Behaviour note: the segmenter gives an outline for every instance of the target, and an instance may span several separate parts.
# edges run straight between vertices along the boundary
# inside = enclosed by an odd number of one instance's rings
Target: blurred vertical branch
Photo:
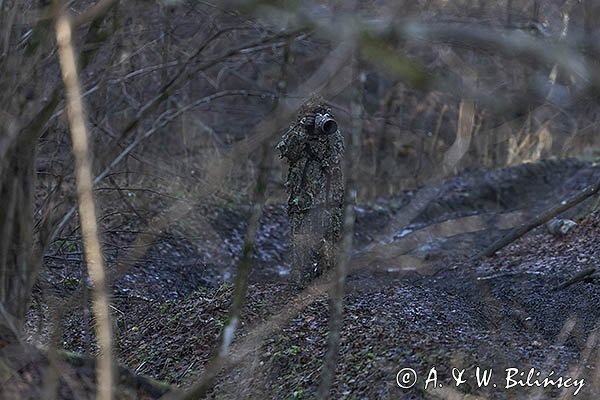
[[[97,340],[100,353],[97,369],[97,400],[111,400],[113,388],[112,343],[112,333],[103,257],[100,246],[94,201],[91,162],[77,70],[72,41],[72,30],[70,19],[62,9],[57,17],[55,28],[59,51],[59,60],[66,91],[68,116],[72,139],[79,210],[86,262],[87,262],[89,275],[94,285],[93,296],[93,307],[95,318]]]
[[[357,78],[355,82],[354,95],[351,103],[352,121],[349,150],[345,157],[346,180],[344,200],[345,203],[341,247],[338,252],[335,272],[329,296],[329,329],[327,342],[328,346],[323,365],[320,384],[317,393],[317,399],[325,399],[329,397],[336,371],[339,348],[341,330],[343,323],[344,293],[346,278],[349,268],[353,240],[355,216],[354,211],[357,190],[356,183],[356,167],[358,163],[359,151],[362,135],[362,122],[363,111],[362,102],[364,85],[366,78],[364,74],[360,69],[360,63],[356,59],[355,64]]]
[[[231,350],[231,345],[241,318],[241,312],[246,299],[248,280],[252,267],[255,250],[256,235],[259,220],[262,215],[266,198],[266,192],[273,154],[272,147],[272,136],[265,138],[259,149],[259,155],[258,174],[254,188],[252,213],[246,230],[244,243],[235,281],[232,304],[229,311],[228,318],[221,335],[221,345],[207,365],[203,378],[182,396],[180,400],[190,400],[202,398],[212,388],[215,378],[226,362]],[[280,79],[278,85],[279,91],[274,108],[277,109],[277,103],[285,94],[287,86],[286,78],[288,65],[290,57],[290,40],[284,48]]]
[[[42,260],[32,251],[34,247],[33,218],[36,150],[38,119],[31,117],[31,113],[40,107],[40,99],[34,95],[35,86],[31,84],[39,73],[47,40],[45,36],[38,37],[23,48],[19,49],[14,45],[23,6],[18,1],[1,2],[0,35],[2,39],[0,58],[0,89],[3,95],[0,99],[0,230],[2,237],[0,244],[0,348],[9,343],[19,341],[22,327],[30,300],[31,290]],[[41,108],[40,114],[44,114],[47,106],[52,106],[52,99]],[[34,27],[42,32],[45,26]]]
[[[229,355],[232,342],[241,319],[241,314],[246,298],[249,274],[252,268],[258,222],[263,212],[267,184],[272,153],[269,145],[271,141],[266,141],[260,150],[260,160],[258,170],[258,175],[254,189],[252,213],[245,234],[245,238],[234,284],[234,290],[232,296],[232,304],[229,310],[227,321],[221,333],[220,346],[215,350],[211,359],[207,364],[203,378],[188,391],[181,396],[179,400],[190,400],[202,398],[212,388],[215,378],[222,368],[226,359]]]
[[[40,223],[34,228],[35,165],[39,137],[60,101],[61,86],[57,83],[46,92],[48,60],[52,50],[51,37],[52,24],[48,18],[50,6],[42,2],[34,5],[16,1],[5,1],[0,3],[0,35],[2,39],[0,49],[0,88],[3,94],[0,104],[0,228],[3,239],[0,243],[0,345],[18,340],[30,301],[32,289],[41,265],[43,251],[48,243],[48,233],[53,223],[50,211],[44,214]],[[36,21],[27,34],[20,36],[21,27],[32,20]],[[85,39],[86,44],[96,34],[96,27],[91,27]],[[90,14],[94,19],[103,18],[104,12]],[[115,2],[103,2],[109,5]]]

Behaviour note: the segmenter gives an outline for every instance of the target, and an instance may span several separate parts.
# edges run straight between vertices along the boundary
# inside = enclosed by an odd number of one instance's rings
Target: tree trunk
[[[31,291],[39,268],[40,261],[33,250],[33,222],[34,166],[36,147],[21,131],[16,135],[11,131],[17,127],[1,125],[0,130],[0,140],[7,148],[3,149],[4,156],[0,163],[0,228],[3,236],[0,242],[0,347],[7,343],[16,341],[20,336],[20,330],[23,324],[29,304]]]
[[[49,4],[41,3],[40,8],[29,14],[24,13],[28,3],[14,0],[5,2],[4,9],[0,4],[0,37],[9,38],[0,43],[0,56],[4,52],[7,56],[0,60],[0,93],[5,94],[0,99],[0,346],[19,340],[31,298],[31,292],[41,266],[43,251],[51,238],[52,225],[60,219],[52,218],[43,221],[34,233],[35,166],[37,144],[39,136],[60,102],[62,94],[61,85],[58,81],[54,88],[47,87],[47,66],[44,62],[53,52],[51,29],[51,20],[47,19],[51,9]],[[83,41],[84,45],[95,44],[92,50],[88,50],[81,59],[81,68],[85,68],[104,39],[99,34],[106,12],[117,2],[104,2],[106,7],[100,10],[92,9],[90,27]],[[31,37],[25,41],[25,48],[20,48],[19,29],[32,21],[38,21],[31,29]]]

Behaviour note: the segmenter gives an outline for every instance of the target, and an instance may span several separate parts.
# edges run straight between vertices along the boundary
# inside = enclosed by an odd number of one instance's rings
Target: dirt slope
[[[596,330],[600,284],[581,283],[557,292],[551,289],[583,268],[598,264],[599,213],[588,215],[570,235],[558,239],[540,227],[488,259],[472,261],[469,257],[504,232],[492,224],[477,225],[482,230],[460,230],[465,217],[495,217],[484,221],[498,221],[498,216],[518,211],[523,220],[581,188],[600,175],[597,166],[576,161],[557,161],[492,171],[473,171],[437,184],[434,200],[416,208],[409,225],[397,232],[404,213],[420,193],[406,193],[403,197],[378,201],[375,205],[358,207],[356,250],[348,282],[340,359],[333,398],[379,399],[447,397],[458,391],[494,399],[534,397],[529,387],[505,388],[506,367],[518,368],[526,374],[533,367],[542,379],[550,373],[586,380],[577,398],[596,398]],[[223,280],[225,270],[233,271],[245,214],[244,210],[212,209],[213,230],[223,239],[223,246],[203,247],[172,235],[158,242],[145,259],[114,285],[115,327],[119,360],[133,371],[186,388],[200,375],[225,319],[232,287]],[[283,206],[269,206],[261,223],[259,249],[254,277],[239,335],[235,341],[236,361],[220,377],[212,398],[313,398],[326,341],[327,323],[326,295],[318,290],[300,294],[287,284],[285,269],[287,262],[287,226]],[[64,344],[69,350],[86,351],[91,339],[82,332],[84,317],[75,313],[67,317]],[[44,276],[65,297],[64,279],[77,274],[77,267],[50,265]],[[420,379],[412,389],[399,389],[395,375],[403,368],[413,368]],[[479,389],[474,377],[477,367],[494,370],[492,383]],[[424,390],[424,380],[435,366],[442,388]],[[291,303],[298,305],[300,312],[291,312],[270,330],[260,324],[289,312]],[[467,382],[456,388],[451,386],[453,368],[464,369]],[[556,398],[562,390],[550,387],[542,391],[539,398]],[[453,235],[438,227],[455,220]],[[427,269],[404,268],[415,259]],[[401,244],[413,236],[419,238],[414,247]],[[32,311],[32,334],[40,315]],[[590,203],[570,213],[581,214]],[[441,242],[435,232],[445,232]],[[570,396],[576,388],[569,388],[566,393]],[[205,271],[221,271],[212,276]]]

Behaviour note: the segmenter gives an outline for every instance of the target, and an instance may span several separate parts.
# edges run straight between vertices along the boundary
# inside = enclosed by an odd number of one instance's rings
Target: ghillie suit
[[[325,271],[333,267],[335,263],[336,245],[341,236],[344,191],[344,182],[342,168],[342,163],[344,152],[344,140],[335,123],[332,133],[326,134],[315,126],[315,114],[323,115],[327,114],[333,118],[329,109],[320,102],[309,101],[302,108],[297,119],[283,135],[277,146],[282,158],[288,159],[289,168],[286,186],[289,197],[287,210],[291,228],[292,260],[292,278],[299,287],[303,287],[311,280]]]

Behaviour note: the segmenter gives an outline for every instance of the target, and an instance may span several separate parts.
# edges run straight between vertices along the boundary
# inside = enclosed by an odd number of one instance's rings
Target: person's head
[[[300,106],[298,113],[297,119],[300,120],[304,117],[305,114],[310,113],[332,114],[331,109],[327,106],[325,101],[321,95],[314,94]]]

